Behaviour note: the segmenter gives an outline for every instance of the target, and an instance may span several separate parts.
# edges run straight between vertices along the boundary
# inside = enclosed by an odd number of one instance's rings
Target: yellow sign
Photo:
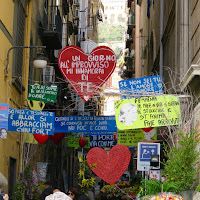
[[[37,144],[39,143],[35,140],[35,139],[33,134],[28,133],[24,133],[24,143]]]
[[[157,128],[154,128],[148,132],[146,132],[141,129],[137,129],[127,130],[119,131],[118,134],[118,140],[117,144],[121,144],[127,146],[137,146],[138,144],[138,142],[144,141],[157,140]]]
[[[178,98],[174,96],[170,95],[164,95],[162,96],[157,96],[143,97],[130,99],[126,99],[115,101],[115,113],[117,128],[121,130],[131,129],[144,128],[153,127],[157,127],[173,125],[177,125],[181,123],[180,114],[180,103]]]

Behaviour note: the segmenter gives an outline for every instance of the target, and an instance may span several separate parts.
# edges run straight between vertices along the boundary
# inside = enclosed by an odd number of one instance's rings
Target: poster
[[[42,85],[30,85],[29,88],[28,100],[43,101],[41,102],[56,103],[57,101],[56,97],[57,99],[58,87],[55,85],[48,86]]]
[[[4,103],[0,103],[0,137],[1,139],[5,139],[7,138],[8,124],[8,118],[9,104]]]
[[[81,147],[79,145],[79,141],[80,137],[68,135],[67,141],[68,147]],[[90,148],[90,137],[84,137],[86,140],[86,146],[85,144],[84,148]]]
[[[55,132],[88,132],[86,133],[93,132],[117,132],[116,122],[115,120],[115,116],[56,116],[55,119]]]
[[[133,98],[134,95],[145,95],[147,96],[157,94],[163,94],[163,89],[161,77],[160,75],[157,75],[153,76],[139,78],[131,79],[119,81],[119,88],[122,100],[123,99],[128,99]]]
[[[39,181],[43,181],[46,180],[47,169],[48,163],[38,162],[37,165],[37,172]]]
[[[181,123],[180,106],[179,98],[176,97],[171,95],[164,95],[162,96],[153,96],[136,98],[130,99],[126,99],[115,101],[115,114],[117,127],[119,130],[134,129],[140,128],[157,127],[173,125],[177,125]]]
[[[35,139],[33,134],[25,133],[24,134],[24,138],[23,139],[24,143],[37,144],[39,143],[35,140]]]
[[[89,55],[85,54],[83,50],[76,46],[71,45],[71,46],[66,47],[60,52],[58,60],[59,68],[63,75],[70,84],[82,99],[85,102],[89,101],[94,94],[106,81],[110,77],[114,70],[116,66],[116,56],[113,50],[108,47],[104,46],[100,46],[92,50],[92,51]]]
[[[121,144],[127,146],[137,146],[138,144],[138,142],[144,141],[157,140],[157,128],[154,128],[148,132],[146,132],[141,129],[136,129],[128,130],[118,131],[118,143],[116,144]]]
[[[137,170],[140,171],[148,171],[150,168],[151,155],[159,155],[159,160],[160,158],[160,143],[150,143],[140,142],[138,143],[138,147],[137,164]],[[159,167],[160,165],[160,159],[159,161]]]
[[[53,112],[35,111],[31,110],[15,109],[9,109],[9,114],[8,125],[9,123],[8,130],[10,131],[28,133],[38,134],[49,135],[54,135],[54,130],[53,132],[54,126],[54,118],[55,113]]]
[[[116,143],[114,139],[114,135],[90,135],[90,145],[91,149],[93,147],[114,147],[112,146],[116,145]]]

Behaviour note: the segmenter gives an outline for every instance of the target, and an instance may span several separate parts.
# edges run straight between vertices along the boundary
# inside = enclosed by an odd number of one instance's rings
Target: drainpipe
[[[161,0],[160,3],[160,74],[162,81],[163,79],[163,46],[162,39],[163,35],[164,23],[164,0]]]

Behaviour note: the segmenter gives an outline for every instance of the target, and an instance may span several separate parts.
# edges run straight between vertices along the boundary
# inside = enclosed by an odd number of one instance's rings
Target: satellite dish
[[[89,39],[84,40],[86,41],[82,41],[82,49],[86,54],[90,54],[92,50],[96,48],[97,46],[98,48],[98,44],[93,41]]]

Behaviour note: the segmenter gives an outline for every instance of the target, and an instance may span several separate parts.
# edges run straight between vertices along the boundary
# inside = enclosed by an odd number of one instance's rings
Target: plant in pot
[[[196,149],[199,142],[199,138],[195,138],[195,131],[184,134],[182,130],[181,132],[178,133],[176,146],[172,146],[172,147],[168,152],[168,150],[167,146],[164,147],[164,151],[165,155],[168,159],[167,161],[164,161],[164,173],[167,174],[167,178],[169,182],[173,182],[176,186],[178,191],[184,196],[184,192],[182,191],[192,191],[194,187],[194,183],[196,179],[196,176],[199,170],[199,167],[197,167],[199,162],[199,153]],[[191,200],[191,192],[190,195],[190,200]]]

